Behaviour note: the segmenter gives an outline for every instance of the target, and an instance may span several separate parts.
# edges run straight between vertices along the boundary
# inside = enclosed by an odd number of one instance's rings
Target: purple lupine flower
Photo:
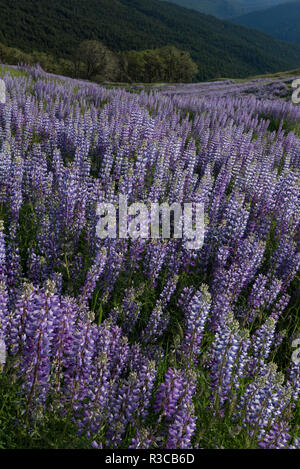
[[[182,347],[182,353],[189,361],[196,363],[197,357],[201,351],[201,345],[204,329],[211,305],[211,297],[208,291],[208,286],[203,286],[191,299],[186,309],[185,318],[185,324],[186,328],[184,340]]]
[[[122,303],[122,310],[124,317],[124,322],[122,328],[125,334],[129,334],[134,327],[138,319],[140,314],[141,304],[140,302],[136,300],[136,297],[140,296],[144,290],[144,286],[142,286],[137,293],[134,289],[130,289],[127,291]]]
[[[195,432],[197,418],[194,414],[194,407],[192,406],[180,410],[176,415],[173,423],[169,425],[168,432],[168,440],[166,445],[166,449],[189,449],[193,447],[191,443],[192,438]]]
[[[252,438],[261,443],[263,447],[273,447],[280,448],[287,445],[289,436],[286,430],[287,426],[286,419],[291,410],[291,397],[292,393],[291,388],[283,386],[283,375],[278,372],[274,363],[261,367],[253,382],[248,385],[239,403],[237,415],[243,418],[244,424]],[[281,431],[284,427],[286,429],[281,433],[276,425],[280,425]]]
[[[255,375],[255,369],[258,367],[264,365],[268,359],[270,355],[272,346],[274,345],[275,337],[275,332],[277,321],[275,317],[269,317],[266,321],[261,328],[256,331],[253,335],[251,339],[252,343],[252,352],[251,363],[250,367],[253,371],[252,371]]]
[[[24,381],[22,386],[27,395],[27,412],[31,411],[32,407],[37,407],[45,404],[46,399],[50,384],[51,360],[50,361],[51,350],[54,334],[54,318],[60,308],[59,298],[52,293],[53,287],[52,283],[48,282],[44,291],[37,292],[33,295],[31,307],[28,309],[23,336],[23,355],[21,359],[20,366],[25,377]]]
[[[7,287],[6,262],[6,261],[4,231],[3,223],[0,219],[0,337],[2,349],[2,364],[4,364],[5,350],[5,341],[7,333],[8,321],[9,312],[8,309],[8,300],[9,302]]]
[[[81,298],[81,302],[86,302],[90,299],[98,281],[100,277],[104,270],[107,260],[107,254],[106,249],[101,249],[98,253],[92,267],[88,273],[85,283],[82,289]]]
[[[156,342],[162,335],[167,327],[169,322],[169,313],[164,311],[166,307],[169,302],[171,297],[175,290],[179,279],[179,275],[172,275],[167,281],[162,292],[159,297],[156,305],[150,316],[149,321],[147,327],[143,330],[141,338],[146,344],[152,341]]]
[[[156,396],[154,407],[156,413],[159,413],[160,419],[164,418],[167,424],[167,441],[166,446],[168,449],[189,448],[191,444],[191,439],[194,433],[196,426],[196,418],[194,415],[194,406],[192,401],[196,388],[196,381],[194,373],[188,372],[186,376],[180,371],[169,369],[165,376],[165,382],[161,384]]]
[[[130,373],[128,379],[123,381],[119,388],[117,388],[117,393],[116,397],[112,399],[109,421],[111,427],[108,433],[108,438],[116,443],[121,442],[123,434],[128,424],[136,425],[140,419],[144,424],[145,416],[150,405],[150,401],[154,385],[156,373],[155,364],[154,362],[148,361],[144,365],[140,365],[139,370]]]
[[[293,391],[293,398],[296,402],[299,399],[300,395],[300,364],[297,359],[292,363],[288,372],[288,382],[290,385]]]
[[[148,429],[142,427],[137,430],[137,434],[136,437],[132,439],[128,449],[149,449],[149,448],[153,443],[154,438],[153,437]]]
[[[218,405],[221,410],[226,401],[234,396],[240,385],[240,378],[244,377],[245,373],[245,369],[249,361],[248,352],[250,343],[248,331],[239,329],[239,324],[230,313],[226,319],[223,325],[220,325],[216,333],[214,342],[212,346],[210,368],[212,394],[211,398],[214,406]]]

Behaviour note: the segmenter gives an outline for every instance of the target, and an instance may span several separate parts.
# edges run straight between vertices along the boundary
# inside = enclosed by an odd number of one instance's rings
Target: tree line
[[[188,82],[192,81],[198,72],[198,68],[191,58],[189,52],[182,51],[173,46],[167,46],[160,48],[150,50],[113,53],[101,42],[92,40],[88,40],[81,43],[73,56],[75,76],[101,81],[106,80],[132,82]]]
[[[39,63],[44,70],[53,73],[100,82],[141,82],[145,83],[162,82],[190,82],[194,80],[198,72],[197,64],[191,59],[189,52],[180,50],[173,46],[166,46],[161,48],[138,51],[133,50],[120,52],[113,52],[100,41],[92,40],[85,40],[77,47],[69,59],[58,59],[48,54],[41,52],[26,53],[14,48],[10,48],[0,44],[0,59],[3,63],[16,64],[21,63],[32,64]]]

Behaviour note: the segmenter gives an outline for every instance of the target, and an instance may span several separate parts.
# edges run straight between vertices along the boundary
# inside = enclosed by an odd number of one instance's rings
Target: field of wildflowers
[[[110,88],[45,74],[38,68],[4,70],[1,77],[6,85],[6,101],[0,108],[0,448],[205,448],[300,448],[300,361],[295,347],[300,336],[300,291],[299,287],[300,245],[300,107],[290,101],[292,79],[255,79],[238,83],[231,81],[173,86]],[[126,194],[130,202],[204,203],[206,220],[204,244],[201,250],[186,250],[183,240],[99,239],[96,235],[98,203],[116,203],[120,194]]]

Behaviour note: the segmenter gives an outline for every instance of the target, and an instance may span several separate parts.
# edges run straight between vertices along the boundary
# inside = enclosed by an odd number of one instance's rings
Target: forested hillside
[[[300,0],[295,1],[284,5],[280,5],[266,10],[256,12],[238,17],[234,21],[245,26],[257,29],[274,36],[276,38],[283,40],[300,44]]]
[[[289,0],[164,0],[188,8],[190,8],[200,12],[210,14],[221,18],[228,19],[254,11],[256,11],[271,7],[283,3],[285,3]]]
[[[73,51],[82,40],[91,39],[101,40],[113,51],[136,49],[140,50],[151,49],[173,44],[180,49],[189,51],[199,68],[198,80],[224,76],[241,77],[255,74],[295,68],[300,65],[300,46],[292,48],[259,32],[254,32],[242,27],[174,5],[156,0],[86,0],[84,3],[78,0],[54,0],[50,2],[43,0],[0,0],[0,42],[6,45],[20,48],[26,52],[39,51],[49,53],[57,57],[69,58]]]

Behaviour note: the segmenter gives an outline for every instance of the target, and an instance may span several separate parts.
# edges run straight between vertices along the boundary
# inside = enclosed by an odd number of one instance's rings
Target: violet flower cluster
[[[295,425],[300,388],[300,366],[292,361],[291,341],[299,324],[300,217],[300,139],[296,129],[300,118],[300,107],[284,99],[289,90],[287,80],[258,79],[238,84],[230,80],[213,83],[159,87],[133,94],[122,88],[108,89],[91,83],[48,75],[39,68],[22,67],[19,74],[4,73],[8,101],[0,107],[0,372],[9,376],[21,395],[23,425],[28,431],[48,413],[71,420],[94,448],[196,448],[203,440],[202,419],[210,417],[212,421],[233,422],[245,431],[252,446],[264,448],[298,448],[300,436]],[[125,194],[130,202],[203,203],[205,213],[204,245],[200,250],[188,251],[182,239],[98,239],[97,234],[97,205],[102,202],[118,203],[119,194]]]

